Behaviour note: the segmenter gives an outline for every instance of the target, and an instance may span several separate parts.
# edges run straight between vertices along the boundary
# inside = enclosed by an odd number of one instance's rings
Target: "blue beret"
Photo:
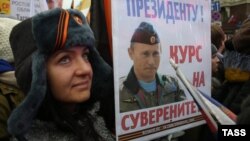
[[[159,37],[157,33],[151,24],[146,22],[142,22],[139,26],[135,31],[131,39],[131,42],[135,42],[147,44],[152,45],[159,43],[160,41]]]

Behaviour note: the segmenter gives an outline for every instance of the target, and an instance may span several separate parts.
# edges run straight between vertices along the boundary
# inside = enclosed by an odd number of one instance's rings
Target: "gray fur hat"
[[[46,11],[36,15],[33,17],[22,22],[13,28],[10,38],[11,47],[15,58],[16,74],[17,81],[23,91],[27,94],[25,99],[12,113],[8,121],[8,129],[11,134],[18,136],[25,134],[29,129],[32,123],[32,121],[36,116],[45,96],[48,92],[46,69],[46,59],[54,52],[61,49],[69,48],[73,46],[84,46],[88,47],[90,51],[89,60],[92,66],[93,74],[92,86],[91,90],[100,88],[102,84],[106,81],[108,74],[112,73],[111,67],[102,59],[94,46],[95,40],[93,33],[88,24],[83,14],[79,11],[71,9],[67,10],[57,8],[55,9]],[[91,92],[91,98],[93,95]]]

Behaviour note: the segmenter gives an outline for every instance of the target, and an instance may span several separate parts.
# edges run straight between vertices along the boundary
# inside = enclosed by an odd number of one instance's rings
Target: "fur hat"
[[[14,60],[11,48],[10,49],[9,36],[11,31],[14,26],[20,22],[20,21],[8,18],[6,18],[0,17],[0,59],[2,59],[10,63],[13,63],[14,61]]]
[[[131,42],[135,42],[147,44],[152,45],[156,44],[160,42],[160,40],[157,33],[151,24],[146,22],[141,22],[139,26],[135,31],[131,39]]]
[[[250,19],[246,19],[242,24],[242,25],[235,34],[233,38],[233,43],[235,50],[239,52],[240,53],[246,54],[250,55]]]
[[[17,81],[23,91],[27,92],[27,95],[25,99],[12,113],[8,121],[8,129],[11,134],[18,136],[25,134],[31,126],[33,118],[35,117],[48,91],[47,88],[47,81],[45,60],[54,52],[58,50],[75,46],[84,46],[88,47],[90,51],[89,60],[92,66],[93,72],[93,78],[91,92],[91,97],[95,96],[95,90],[100,88],[110,74],[112,74],[112,68],[102,59],[94,46],[95,39],[93,33],[88,24],[83,14],[79,11],[71,9],[67,10],[57,8],[52,10],[46,11],[36,15],[30,19],[25,20],[12,29],[10,41],[14,56],[16,60],[15,65],[17,67],[16,72]]]

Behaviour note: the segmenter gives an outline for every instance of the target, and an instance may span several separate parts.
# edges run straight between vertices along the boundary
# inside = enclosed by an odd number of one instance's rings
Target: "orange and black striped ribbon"
[[[69,19],[70,15],[69,17],[69,12],[66,10],[62,10],[62,12],[61,12],[59,21],[58,25],[57,34],[56,41],[55,45],[54,50],[55,51],[62,49],[64,47],[67,37],[68,29]]]

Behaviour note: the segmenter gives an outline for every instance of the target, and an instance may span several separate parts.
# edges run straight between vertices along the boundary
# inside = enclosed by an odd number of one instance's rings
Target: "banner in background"
[[[112,1],[112,30],[114,71],[116,112],[116,134],[118,140],[149,140],[161,137],[203,124],[204,121],[196,105],[185,86],[179,80],[180,87],[185,91],[186,100],[152,107],[122,112],[120,108],[121,103],[120,98],[122,93],[120,93],[121,85],[121,78],[126,78],[133,65],[133,61],[129,58],[128,49],[130,47],[131,39],[137,27],[143,22],[147,22],[153,25],[160,39],[161,48],[160,63],[157,73],[176,77],[175,71],[171,66],[169,62],[170,58],[180,67],[187,78],[193,85],[209,95],[211,92],[211,42],[210,38],[211,10],[211,1],[207,0],[188,0],[184,1],[180,0],[150,0],[116,0]],[[128,99],[128,102],[139,102],[135,96]],[[138,93],[133,93],[137,96]]]
[[[24,20],[42,11],[48,10],[48,7],[46,3],[46,0],[3,0],[2,4],[0,1],[1,7],[1,11],[3,12],[0,12],[0,16],[4,17],[8,17],[13,18],[19,20]]]
[[[52,8],[61,7],[65,9],[69,9],[71,8],[72,0],[26,0],[1,0],[0,3],[0,16],[3,17],[8,17],[20,20],[24,20],[38,13]],[[91,0],[74,0],[73,6],[74,4],[74,9],[77,9],[81,11],[86,17],[88,13],[91,5]]]
[[[38,13],[52,8],[61,7],[65,9],[69,9],[71,8],[72,0],[26,0],[1,0],[0,3],[0,17],[8,17],[16,19],[21,21],[26,19]],[[74,4],[74,9],[77,9],[81,11],[86,17],[88,13],[91,5],[91,0],[74,0],[73,6]]]

